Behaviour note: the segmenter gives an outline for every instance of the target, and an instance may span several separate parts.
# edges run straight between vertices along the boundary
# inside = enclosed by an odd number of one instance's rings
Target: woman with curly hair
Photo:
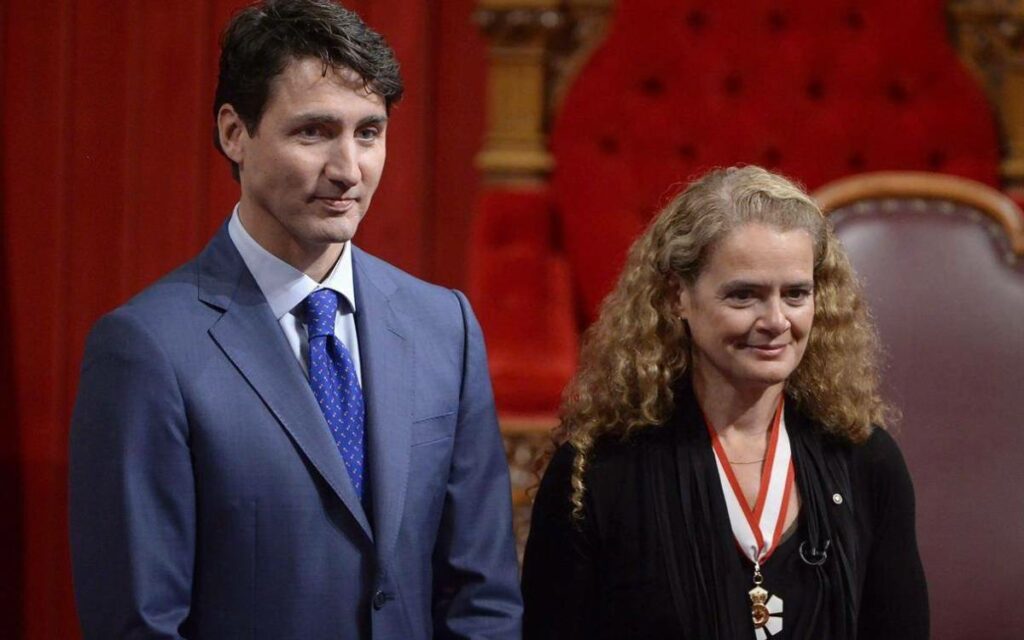
[[[565,393],[555,453],[536,497],[523,574],[526,638],[662,638],[706,640],[815,638],[835,640],[928,638],[927,591],[916,543],[913,490],[902,456],[883,426],[889,412],[878,391],[878,342],[851,266],[821,211],[805,192],[784,178],[755,166],[712,171],[692,184],[666,207],[631,248],[622,276],[584,339],[579,370]]]

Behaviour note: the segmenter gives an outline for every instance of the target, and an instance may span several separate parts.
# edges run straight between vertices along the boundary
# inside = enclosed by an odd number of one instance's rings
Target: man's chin
[[[326,222],[318,231],[318,241],[324,244],[335,244],[348,242],[353,239],[359,226],[358,221],[346,220],[332,220]]]

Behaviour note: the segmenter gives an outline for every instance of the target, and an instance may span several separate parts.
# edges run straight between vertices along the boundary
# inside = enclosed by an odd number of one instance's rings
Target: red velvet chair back
[[[867,196],[838,208],[831,217],[864,286],[888,356],[884,393],[904,414],[893,431],[910,467],[916,489],[918,533],[930,591],[933,637],[937,640],[1014,638],[1024,626],[1024,609],[1016,604],[1024,571],[1024,266],[1011,245],[1024,252],[1024,240],[1019,209],[1001,217],[1012,235],[977,208],[950,200],[895,196],[890,179],[882,191],[889,195],[880,199]],[[1017,207],[993,190],[990,197],[1005,213]]]
[[[752,0],[744,2],[714,2],[707,0],[625,0],[618,3],[608,36],[574,82],[559,111],[551,136],[556,168],[552,183],[554,201],[563,222],[564,241],[584,323],[591,321],[619,271],[628,247],[653,214],[683,182],[711,167],[741,162],[759,164],[792,176],[812,188],[847,174],[885,169],[942,171],[996,185],[999,154],[994,119],[983,93],[958,60],[949,39],[944,4],[941,0]]]

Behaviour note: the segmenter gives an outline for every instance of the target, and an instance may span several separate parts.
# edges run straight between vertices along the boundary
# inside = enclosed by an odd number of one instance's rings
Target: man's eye
[[[739,290],[735,290],[729,293],[727,296],[730,299],[738,301],[747,301],[753,299],[754,296],[753,291],[744,289]]]
[[[300,137],[307,138],[319,138],[323,136],[323,131],[321,127],[312,125],[301,128],[298,133]]]
[[[785,297],[792,301],[801,301],[805,300],[811,296],[811,290],[807,289],[795,289],[786,292]]]
[[[358,130],[356,134],[357,138],[364,140],[373,140],[377,139],[380,135],[380,130],[375,127],[369,127]]]

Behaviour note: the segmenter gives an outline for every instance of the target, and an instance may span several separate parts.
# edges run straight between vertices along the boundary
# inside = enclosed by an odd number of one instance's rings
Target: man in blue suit
[[[225,32],[215,107],[217,145],[230,160],[241,187],[240,201],[228,221],[199,255],[96,323],[88,341],[71,434],[70,489],[73,568],[78,610],[85,638],[334,639],[519,638],[521,605],[512,535],[508,474],[496,422],[481,332],[463,295],[422,282],[356,248],[351,241],[369,205],[384,166],[388,113],[403,90],[393,53],[356,15],[326,0],[267,0],[236,15]]]

